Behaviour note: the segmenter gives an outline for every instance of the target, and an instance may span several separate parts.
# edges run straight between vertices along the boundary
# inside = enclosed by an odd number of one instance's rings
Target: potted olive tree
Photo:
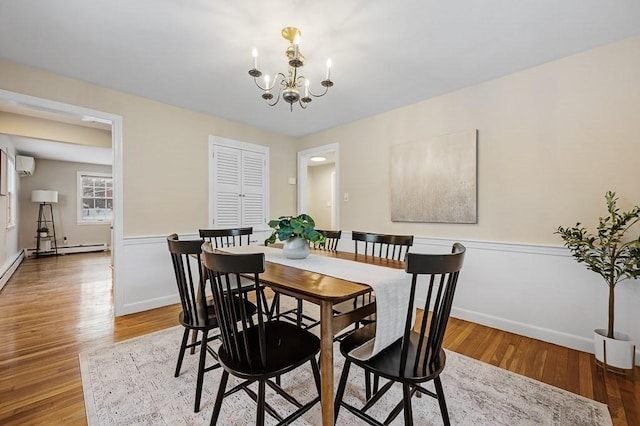
[[[306,214],[301,214],[297,216],[282,216],[275,220],[268,221],[268,225],[274,230],[271,236],[264,241],[265,245],[273,244],[277,240],[284,241],[283,248],[283,253],[287,258],[294,259],[302,259],[307,257],[309,253],[309,242],[320,242],[324,241],[324,236],[315,229],[315,223],[312,217]]]
[[[620,212],[616,204],[618,200],[614,192],[609,191],[605,194],[608,216],[599,218],[599,222],[595,234],[588,232],[579,222],[573,227],[558,227],[556,233],[560,235],[576,260],[602,277],[608,286],[608,325],[606,330],[598,329],[594,331],[595,354],[598,361],[606,366],[611,366],[625,370],[633,369],[635,361],[635,347],[626,334],[614,331],[615,310],[615,287],[622,280],[640,278],[640,232],[630,239],[626,233],[632,229],[637,232],[636,224],[640,221],[640,207],[636,206],[627,212]]]

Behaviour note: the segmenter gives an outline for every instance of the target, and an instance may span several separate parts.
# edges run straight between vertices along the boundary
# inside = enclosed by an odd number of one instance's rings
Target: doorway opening
[[[298,152],[298,203],[297,208],[298,214],[306,213],[313,217],[318,229],[329,229],[336,230],[340,229],[339,220],[339,145],[335,143],[304,150]]]
[[[89,117],[111,125],[112,174],[113,182],[113,216],[112,223],[113,235],[111,247],[113,269],[112,274],[113,280],[114,308],[116,316],[122,309],[124,298],[124,292],[117,285],[122,282],[121,275],[120,261],[123,245],[123,220],[122,197],[123,190],[122,173],[122,117],[113,114],[64,103],[8,91],[0,89],[0,112],[5,107],[22,111],[24,116],[31,113],[35,116],[42,115],[50,115],[50,119],[58,115],[62,121]]]

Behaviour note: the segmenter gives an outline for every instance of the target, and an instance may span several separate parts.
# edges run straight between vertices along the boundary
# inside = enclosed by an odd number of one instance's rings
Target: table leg
[[[323,426],[334,425],[334,375],[333,352],[333,315],[332,302],[328,301],[322,301],[320,307],[321,345],[320,358],[321,380],[321,396],[322,422]]]

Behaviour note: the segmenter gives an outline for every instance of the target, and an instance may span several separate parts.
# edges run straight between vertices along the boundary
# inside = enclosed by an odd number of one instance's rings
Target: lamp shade
[[[33,190],[31,196],[32,202],[39,203],[58,203],[58,191],[44,190]]]

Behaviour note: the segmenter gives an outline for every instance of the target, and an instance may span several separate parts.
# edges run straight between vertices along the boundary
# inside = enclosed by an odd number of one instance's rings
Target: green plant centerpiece
[[[579,222],[573,227],[558,227],[556,233],[562,237],[565,246],[570,249],[573,257],[580,263],[584,263],[588,269],[593,271],[601,276],[609,286],[608,299],[608,317],[607,338],[614,339],[614,305],[615,287],[622,280],[640,278],[640,236],[629,238],[627,232],[640,221],[640,207],[636,206],[629,211],[621,212],[617,206],[617,198],[615,192],[609,191],[605,194],[608,216],[599,218],[599,222],[595,234],[588,232]]]
[[[315,229],[315,222],[312,217],[306,214],[301,214],[297,216],[282,216],[275,220],[268,221],[268,225],[274,230],[270,237],[265,240],[265,245],[273,244],[277,239],[284,242],[283,251],[286,257],[297,259],[306,258],[309,253],[309,242],[318,243],[322,243],[326,237]]]

